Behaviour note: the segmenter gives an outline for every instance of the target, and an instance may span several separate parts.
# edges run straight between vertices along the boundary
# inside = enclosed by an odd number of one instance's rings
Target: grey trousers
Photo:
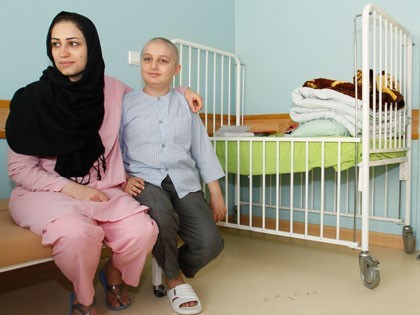
[[[162,188],[146,182],[144,190],[135,198],[141,203],[151,208],[149,214],[156,222],[159,228],[159,233],[157,241],[152,252],[155,258],[169,280],[174,279],[178,276],[180,270],[187,278],[192,278],[198,271],[212,260],[217,257],[224,247],[224,243],[216,224],[213,219],[211,209],[210,209],[202,191],[193,192],[182,198],[178,198],[177,194],[171,180],[168,175],[162,182]],[[177,234],[182,239],[183,243],[178,249]]]

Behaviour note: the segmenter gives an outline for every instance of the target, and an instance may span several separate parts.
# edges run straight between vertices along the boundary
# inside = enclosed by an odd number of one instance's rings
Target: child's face
[[[147,87],[164,88],[170,88],[171,83],[173,76],[180,72],[180,65],[177,63],[175,54],[172,48],[166,43],[159,41],[151,41],[143,49],[141,60],[141,74],[144,82]]]

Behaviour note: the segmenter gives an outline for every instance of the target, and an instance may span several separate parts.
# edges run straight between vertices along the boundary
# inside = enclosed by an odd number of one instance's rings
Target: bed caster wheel
[[[379,262],[372,257],[369,252],[361,252],[359,255],[360,274],[362,282],[367,288],[372,289],[379,285],[380,279]]]
[[[407,225],[403,227],[403,235],[404,251],[409,254],[413,253],[415,250],[415,237],[413,233],[413,228],[410,226]]]
[[[153,291],[155,296],[158,297],[162,297],[166,295],[166,287],[164,285],[160,285],[158,286],[153,286]]]

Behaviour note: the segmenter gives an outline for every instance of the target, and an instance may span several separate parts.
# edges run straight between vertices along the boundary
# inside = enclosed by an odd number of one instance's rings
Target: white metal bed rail
[[[202,112],[204,116],[204,123],[210,134],[214,134],[221,125],[241,125],[243,122],[243,104],[241,92],[241,87],[244,79],[242,73],[241,63],[238,57],[233,53],[180,39],[175,39],[171,41],[178,46],[180,58],[181,70],[180,74],[174,79],[174,86],[189,86],[203,97],[204,105]]]
[[[360,203],[356,200],[357,186],[354,166],[358,163],[355,159],[350,169],[347,161],[341,161],[341,157],[347,149],[342,149],[343,145],[353,144],[353,147],[360,144],[360,138],[338,138],[246,137],[241,138],[215,137],[213,141],[223,166],[227,173],[224,180],[224,195],[231,209],[235,208],[236,212],[225,219],[224,223],[232,227],[232,223],[240,228],[252,229],[254,218],[261,218],[261,229],[265,229],[265,218],[275,221],[275,228],[271,227],[266,230],[270,233],[279,228],[280,219],[284,220],[286,216],[290,226],[286,233],[293,233],[294,213],[305,213],[303,218],[300,214],[296,218],[296,222],[302,222],[306,225],[304,237],[307,237],[308,214],[320,214],[319,222],[311,222],[321,225],[318,240],[335,243],[340,237],[340,228],[352,229],[356,228],[351,220],[356,217],[358,226],[361,216]],[[369,218],[373,220],[403,224],[403,218],[398,210],[399,204],[398,194],[391,194],[390,191],[398,190],[398,181],[387,180],[390,166],[386,165],[383,178],[376,179],[375,168],[371,169],[372,175],[370,181],[371,192],[375,195],[370,200],[370,207]],[[304,144],[304,153],[301,145],[299,154],[304,160],[305,168],[294,166],[294,147],[299,144]],[[336,225],[336,235],[327,237],[322,234],[323,226],[328,224],[321,219],[325,216],[329,217],[329,226]],[[332,154],[336,154],[336,165],[334,170],[325,162],[327,158],[333,159]],[[285,172],[284,168],[286,161],[284,155],[280,154],[283,149],[290,155],[290,164]],[[316,154],[321,161],[315,166],[309,166],[309,160],[314,158]],[[249,162],[239,158],[248,151],[247,156],[252,157],[258,154],[258,158],[250,158]],[[318,143],[322,150],[311,151],[310,146]],[[336,153],[327,145],[337,145]],[[282,143],[290,144],[290,148],[280,147]],[[406,157],[394,159],[403,161]],[[361,247],[352,243],[351,247]],[[245,223],[243,219],[244,216],[248,218]],[[235,165],[230,161],[235,158]],[[278,217],[283,211],[283,218]],[[382,170],[377,170],[378,175]],[[335,220],[331,221],[334,216]]]
[[[347,246],[353,248],[359,248],[359,243],[355,240],[344,239],[340,234],[341,228],[340,221],[346,217],[352,219],[354,214],[349,211],[348,200],[350,196],[348,187],[344,193],[346,201],[342,202],[342,185],[346,184],[341,177],[341,146],[345,143],[357,144],[361,141],[357,138],[311,138],[245,137],[241,138],[217,137],[212,139],[217,150],[221,148],[225,153],[225,160],[221,162],[225,170],[228,170],[223,182],[225,198],[229,205],[234,204],[235,213],[230,213],[220,225],[234,228],[279,235]],[[233,149],[236,156],[240,155],[241,145],[249,145],[249,156],[256,155],[253,147],[255,143],[262,143],[261,158],[262,164],[261,171],[254,173],[253,158],[249,162],[249,170],[245,170],[245,175],[241,174],[241,159],[237,159],[235,170],[229,172],[229,144],[234,144]],[[333,185],[327,188],[325,184],[325,177],[326,167],[324,163],[326,156],[326,143],[338,144],[337,159],[337,170]],[[320,172],[320,185],[315,189],[312,171],[309,167],[310,152],[309,145],[318,143],[322,146]],[[296,143],[303,143],[305,147],[305,171],[298,174],[302,177],[299,182],[295,182],[294,161],[294,148]],[[280,159],[281,143],[290,144],[290,172],[280,175],[280,163],[285,163]],[[326,204],[332,200],[326,200],[327,194],[327,189],[333,189],[332,202],[333,210],[328,210]],[[272,168],[267,172],[266,160],[274,158],[276,166],[273,174]],[[266,153],[268,144],[274,144],[276,153],[267,157]],[[334,234],[324,235],[324,229],[335,229]],[[333,225],[323,220],[327,216],[334,219]],[[287,188],[286,196],[282,196],[284,187]],[[314,199],[318,200],[318,209],[314,205]],[[294,229],[296,225],[302,225],[299,231]],[[287,183],[282,183],[282,176],[286,177]],[[315,225],[317,226],[317,233],[312,232]],[[294,189],[297,185],[301,189]],[[268,220],[272,223],[269,227]],[[298,196],[294,195],[298,190]],[[312,221],[308,218],[312,216]]]
[[[410,146],[411,135],[412,79],[412,41],[410,33],[402,25],[381,9],[371,3],[364,7],[362,18],[361,57],[362,79],[362,92],[364,111],[364,123],[363,130],[364,140],[371,139],[370,148],[378,150],[396,149],[400,148],[405,149]],[[405,107],[398,111],[396,103],[386,103],[384,107],[377,104],[383,104],[382,93],[390,89],[396,90],[402,94],[404,98]],[[376,89],[378,94],[372,93]],[[356,63],[360,62],[356,58]]]
[[[371,193],[369,185],[371,173],[368,168],[372,166],[369,156],[372,152],[400,149],[407,151],[406,159],[399,161],[390,160],[388,164],[399,163],[400,167],[400,180],[405,180],[405,223],[408,227],[410,223],[410,214],[411,182],[410,178],[411,162],[411,114],[412,92],[412,39],[409,31],[397,21],[381,9],[373,4],[367,4],[364,8],[362,14],[362,45],[361,49],[362,63],[362,90],[363,108],[362,161],[360,169],[360,190],[362,194],[362,242],[361,246],[362,252],[368,252],[369,230],[369,214]],[[382,104],[381,96],[376,101],[376,93],[371,99],[370,94],[378,86],[379,96],[385,89],[390,88],[400,91],[404,98],[405,107],[398,111],[395,104],[385,104],[385,111],[382,110],[382,106],[377,107],[376,103]],[[381,121],[385,115],[385,127],[388,131],[382,132],[382,126],[379,122],[379,135],[374,131],[377,126],[377,120]],[[373,117],[373,124],[370,124],[371,113]],[[370,79],[370,69],[373,73]],[[371,264],[370,260],[365,264]]]

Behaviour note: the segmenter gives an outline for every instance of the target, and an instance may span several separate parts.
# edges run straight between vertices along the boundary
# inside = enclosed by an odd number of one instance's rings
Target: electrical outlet
[[[136,51],[129,51],[128,54],[128,63],[131,65],[140,65],[140,52]]]

